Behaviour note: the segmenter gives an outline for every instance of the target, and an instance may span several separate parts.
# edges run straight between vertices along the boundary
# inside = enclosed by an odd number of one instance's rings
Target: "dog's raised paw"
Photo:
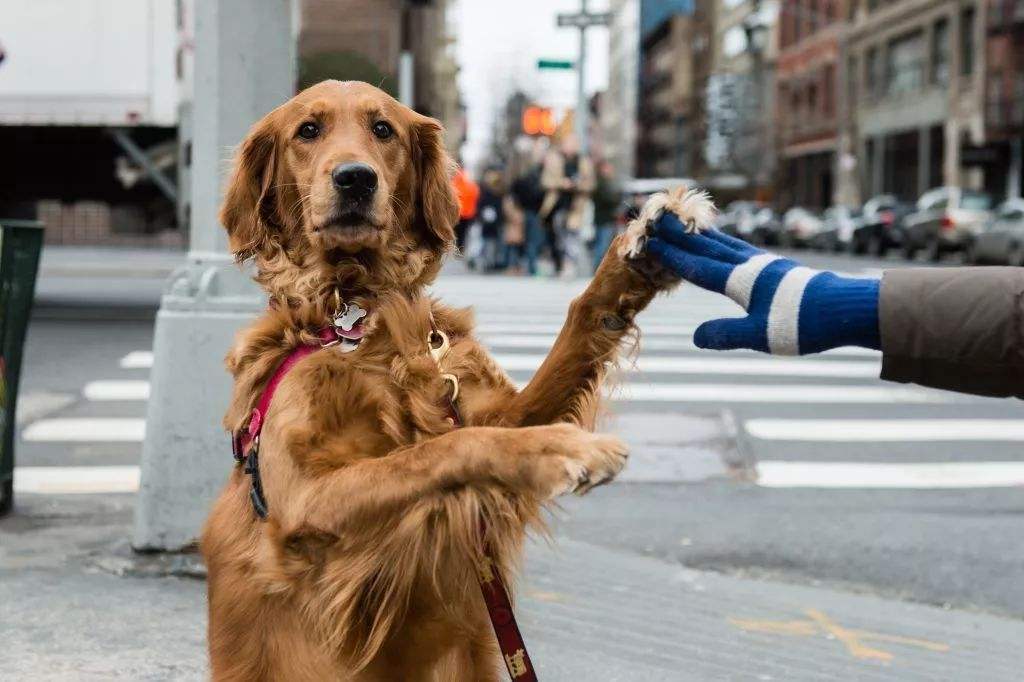
[[[649,197],[642,208],[638,217],[629,223],[619,249],[619,255],[629,260],[643,259],[646,241],[653,232],[655,223],[667,212],[675,213],[686,227],[688,232],[699,232],[712,226],[716,213],[716,209],[709,195],[704,191],[680,186],[668,192],[658,192]]]

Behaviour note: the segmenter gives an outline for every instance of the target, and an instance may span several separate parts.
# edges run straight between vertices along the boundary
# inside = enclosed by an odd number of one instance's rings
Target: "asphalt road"
[[[640,320],[644,334],[637,372],[626,372],[609,424],[633,445],[634,457],[622,480],[582,500],[568,501],[557,525],[569,537],[605,547],[674,560],[689,567],[830,586],[913,601],[1024,617],[1024,487],[973,481],[973,487],[940,487],[946,470],[921,474],[919,466],[1024,462],[1014,424],[1024,424],[1024,405],[885,384],[877,379],[878,354],[839,353],[787,363],[751,353],[713,353],[694,349],[689,338],[693,325],[711,317],[737,314],[738,310],[724,299],[685,286],[669,298],[660,298]],[[138,463],[141,447],[139,439],[68,441],[69,423],[53,425],[53,419],[120,420],[136,423],[145,417],[145,353],[152,345],[151,321],[125,319],[138,316],[138,300],[124,317],[113,306],[98,320],[71,313],[41,315],[31,324],[22,385],[22,437],[17,450],[18,465],[51,467]],[[584,283],[449,275],[436,289],[449,302],[476,305],[481,336],[515,379],[526,382],[560,324],[567,303]],[[871,276],[886,267],[906,267],[900,261],[798,254],[807,265]],[[866,470],[831,472],[820,464],[869,465]],[[849,477],[861,475],[871,480],[851,488]],[[61,287],[45,289],[59,303]],[[953,420],[964,433],[951,436]]]

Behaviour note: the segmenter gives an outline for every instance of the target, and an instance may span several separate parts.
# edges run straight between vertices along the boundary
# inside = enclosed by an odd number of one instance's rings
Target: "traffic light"
[[[555,133],[556,125],[554,114],[550,108],[535,106],[529,106],[524,109],[522,116],[522,129],[525,134],[530,135],[542,135],[549,136]]]

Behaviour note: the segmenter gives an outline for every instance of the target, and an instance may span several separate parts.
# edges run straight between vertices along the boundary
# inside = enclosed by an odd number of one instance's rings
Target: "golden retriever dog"
[[[234,434],[244,429],[270,377],[297,346],[314,344],[342,305],[365,311],[362,340],[325,347],[300,359],[279,383],[259,439],[259,473],[268,514],[260,519],[250,499],[251,476],[237,466],[208,518],[201,544],[209,572],[209,647],[214,680],[316,680],[497,680],[505,674],[477,578],[484,546],[509,584],[528,528],[541,528],[541,512],[558,494],[587,491],[617,475],[626,460],[626,448],[617,438],[592,434],[603,378],[625,338],[635,333],[634,317],[655,295],[675,282],[641,255],[642,225],[616,240],[587,289],[569,306],[567,322],[546,360],[525,389],[519,390],[474,337],[471,312],[446,306],[423,293],[453,246],[457,208],[440,125],[364,83],[327,81],[307,89],[257,122],[240,148],[220,216],[238,260],[252,259],[271,304],[263,315],[240,333],[226,363],[236,382],[224,425]],[[707,200],[691,192],[667,199],[679,214],[701,223],[710,219]],[[445,353],[432,353],[437,338]]]

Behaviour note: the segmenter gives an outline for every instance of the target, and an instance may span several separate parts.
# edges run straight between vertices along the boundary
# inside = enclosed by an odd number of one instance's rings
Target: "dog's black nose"
[[[332,179],[335,186],[345,197],[355,199],[364,198],[373,193],[377,185],[377,176],[374,170],[366,163],[350,163],[340,164],[332,170]]]

